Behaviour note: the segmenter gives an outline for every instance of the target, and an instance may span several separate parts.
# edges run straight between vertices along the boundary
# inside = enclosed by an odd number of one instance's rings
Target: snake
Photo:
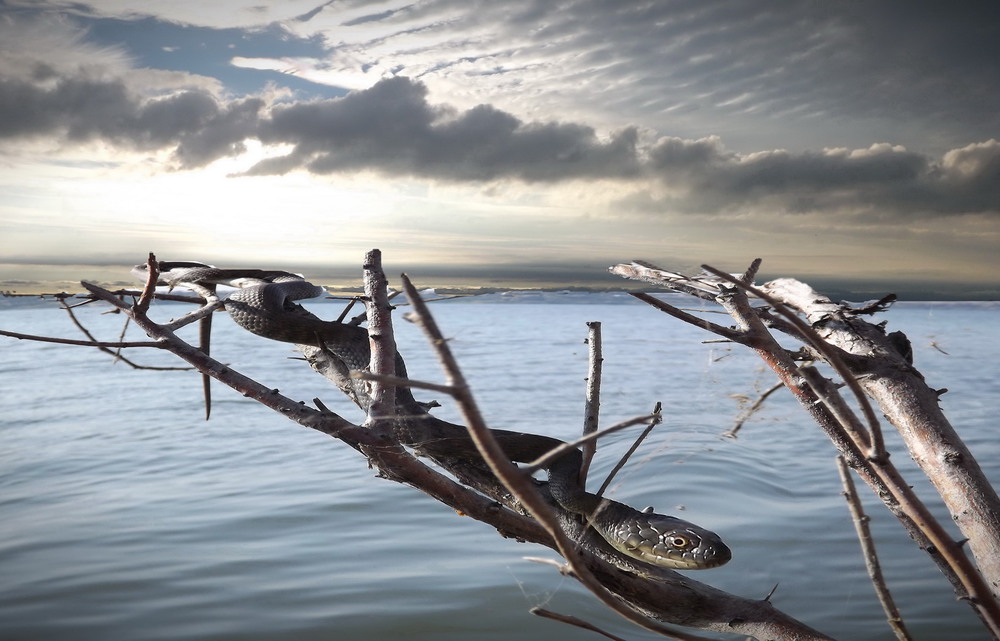
[[[326,291],[294,273],[253,269],[220,269],[202,263],[160,261],[157,285],[190,287],[194,292],[214,295],[217,284],[238,288],[223,301],[231,320],[247,331],[272,340],[317,348],[330,355],[339,370],[338,385],[365,411],[370,403],[364,382],[350,377],[348,373],[369,368],[370,346],[367,330],[358,324],[321,320],[294,302],[326,295]],[[548,490],[557,505],[583,519],[612,547],[628,557],[662,568],[688,570],[710,569],[723,565],[732,558],[731,550],[716,533],[674,516],[655,513],[650,507],[642,510],[588,492],[579,484],[583,455],[578,448],[566,448],[566,453],[547,464]],[[425,456],[482,460],[465,426],[448,422],[429,414],[429,404],[417,401],[409,387],[396,387],[396,435],[402,444]],[[565,442],[549,436],[497,429],[490,431],[512,463],[531,463]],[[139,279],[148,277],[148,266],[139,264],[132,271]],[[405,363],[397,352],[396,375],[405,377]]]

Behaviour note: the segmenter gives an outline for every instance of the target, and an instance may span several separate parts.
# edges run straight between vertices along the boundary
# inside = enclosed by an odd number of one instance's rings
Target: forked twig
[[[541,457],[522,467],[524,471],[531,473],[544,468],[569,450],[592,443],[605,436],[639,424],[649,422],[651,426],[657,424],[660,420],[659,414],[655,412],[647,415],[635,417],[585,435],[580,438],[554,448]],[[637,438],[634,448],[647,435],[650,427]]]
[[[99,341],[80,320],[73,308],[83,305],[93,303],[95,300],[88,300],[75,305],[68,305],[65,298],[60,298],[61,306],[67,313],[71,321],[90,341],[90,345],[111,356],[116,360],[138,370],[163,371],[184,371],[192,369],[187,367],[166,366],[168,367],[142,365],[122,355],[121,350],[131,347],[151,346],[162,347],[162,345],[150,345],[145,342],[125,341],[124,336],[128,321],[128,317],[117,342]],[[87,343],[79,342],[66,344],[84,345]]]
[[[648,426],[639,434],[630,447],[622,456],[606,477],[602,484],[595,494],[601,497],[610,485],[616,475],[624,466],[641,444],[656,426],[662,422],[661,410],[662,406],[660,402],[657,402],[652,413],[645,419],[649,421]]]

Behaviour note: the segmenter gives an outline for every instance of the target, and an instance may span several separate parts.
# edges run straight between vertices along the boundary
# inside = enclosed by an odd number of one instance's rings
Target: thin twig
[[[567,576],[571,575],[571,571],[568,565],[563,561],[559,561],[555,559],[544,557],[524,556],[523,559],[527,561],[545,565],[549,565],[554,567],[562,574]]]
[[[551,611],[540,607],[533,607],[528,611],[533,615],[554,620],[590,631],[594,632],[614,641],[625,641],[627,640],[607,632],[592,624],[574,616],[557,613]]]
[[[346,318],[350,311],[360,299],[357,295],[350,298],[348,303],[344,307],[337,319],[334,321],[337,323],[343,323],[344,319]],[[338,297],[332,297],[335,298],[340,298]]]
[[[869,518],[864,512],[848,467],[843,457],[838,455],[835,459],[844,489],[844,495],[851,513],[868,572],[889,624],[899,641],[910,641],[911,637],[903,621],[886,583],[879,561],[869,526]]]
[[[630,293],[634,297],[678,319],[711,332],[728,339],[739,342],[743,337],[742,332],[716,324],[684,311],[678,308],[648,294],[640,292]]]
[[[575,441],[565,443],[550,450],[542,456],[521,468],[525,471],[531,473],[547,467],[551,462],[559,458],[568,451],[598,440],[610,434],[642,423],[651,422],[655,424],[660,421],[657,413],[634,417],[583,436]],[[640,435],[639,439],[644,437]]]
[[[392,375],[375,374],[373,372],[361,370],[351,370],[350,377],[355,379],[368,381],[379,382],[397,387],[405,387],[430,390],[450,395],[454,394],[455,390],[454,386],[413,379]]]
[[[740,414],[732,428],[722,434],[726,437],[736,438],[737,434],[748,419],[760,409],[769,396],[785,386],[780,381],[759,395],[755,401]]]
[[[82,340],[51,337],[21,333],[5,330],[0,330],[0,335],[23,340],[100,348],[108,349],[115,348],[123,348],[142,347],[164,349],[168,348],[161,343],[156,341],[134,341],[130,342],[114,341]],[[145,367],[137,366],[137,368],[146,369]],[[175,369],[191,369],[189,368],[172,368]],[[147,368],[150,369],[160,369],[158,368]]]
[[[601,497],[610,485],[614,478],[645,439],[657,425],[662,422],[661,410],[662,406],[660,402],[656,402],[653,413],[648,416],[649,425],[638,436],[630,447],[623,455],[609,473],[596,493],[597,496]]]
[[[225,307],[225,301],[217,299],[208,303],[202,305],[197,309],[190,312],[178,318],[162,324],[162,327],[171,331],[175,331],[185,326],[201,320],[201,319],[209,317],[215,312]]]

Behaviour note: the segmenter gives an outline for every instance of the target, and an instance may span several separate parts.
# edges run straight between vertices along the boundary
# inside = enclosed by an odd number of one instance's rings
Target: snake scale
[[[220,269],[197,262],[161,262],[158,284],[172,287],[184,285],[199,293],[214,295],[217,284],[240,288],[226,299],[225,306],[232,319],[246,330],[269,339],[319,348],[332,356],[340,373],[341,385],[363,410],[370,401],[361,381],[350,379],[348,371],[368,369],[370,357],[368,332],[360,326],[318,319],[293,301],[322,296],[326,291],[294,274],[279,271]],[[587,492],[578,483],[583,454],[577,449],[572,449],[548,465],[548,488],[555,501],[565,509],[589,519],[592,526],[610,545],[628,556],[661,567],[676,569],[707,569],[720,566],[731,560],[731,551],[717,534],[681,519],[634,508]],[[416,401],[408,387],[396,389],[398,439],[421,454],[445,458],[476,459],[480,458],[465,427],[447,422],[430,415],[425,405]],[[510,460],[525,463],[537,459],[564,442],[547,436],[502,430],[491,430]],[[146,265],[138,265],[132,273],[144,280],[149,273]],[[405,365],[397,353],[397,374],[405,377]]]

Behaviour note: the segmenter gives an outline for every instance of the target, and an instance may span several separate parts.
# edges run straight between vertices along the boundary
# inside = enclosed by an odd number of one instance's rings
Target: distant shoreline
[[[918,284],[894,287],[888,283],[881,287],[874,283],[859,287],[841,284],[824,285],[820,280],[801,279],[818,291],[836,301],[846,300],[855,302],[877,299],[889,293],[895,293],[900,301],[928,302],[937,301],[953,302],[968,301],[1000,301],[1000,286],[958,284],[951,286],[941,284],[932,288],[919,288]],[[665,289],[636,283],[624,282],[618,286],[559,285],[537,286],[522,284],[479,286],[436,286],[432,283],[416,283],[420,289],[433,289],[440,295],[468,296],[512,292],[585,293],[635,292],[660,293]],[[71,284],[65,281],[43,282],[7,282],[0,280],[0,294],[4,297],[38,297],[62,294],[76,295],[87,292],[77,283]],[[342,294],[348,296],[361,293],[362,289],[359,284],[338,282],[331,283],[316,278],[333,295]],[[139,283],[126,283],[119,281],[112,283],[96,282],[101,286],[111,290],[128,289],[140,290]]]

